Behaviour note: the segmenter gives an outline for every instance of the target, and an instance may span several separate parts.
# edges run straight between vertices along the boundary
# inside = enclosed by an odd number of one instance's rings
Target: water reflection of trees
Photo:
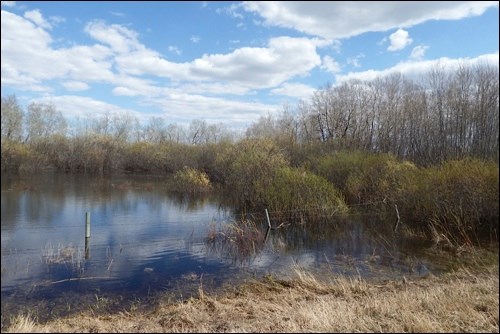
[[[214,201],[213,197],[186,195],[170,193],[165,186],[164,178],[152,177],[117,176],[103,176],[79,174],[54,174],[49,173],[35,176],[8,176],[2,175],[2,195],[1,200],[2,208],[1,217],[3,226],[13,228],[21,222],[33,227],[52,227],[62,225],[73,225],[77,222],[64,221],[64,211],[72,211],[71,217],[79,223],[84,220],[84,213],[89,210],[96,217],[106,217],[117,213],[121,216],[128,215],[133,215],[140,210],[140,205],[146,205],[150,211],[159,211],[166,206],[173,208],[177,211],[192,212],[203,209],[209,203]],[[81,214],[80,218],[74,214]]]

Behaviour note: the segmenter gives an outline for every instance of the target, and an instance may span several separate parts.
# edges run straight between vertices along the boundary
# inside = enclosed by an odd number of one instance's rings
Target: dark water
[[[222,207],[218,197],[191,198],[169,194],[164,178],[132,176],[99,177],[95,176],[49,174],[23,177],[1,176],[1,277],[2,311],[8,304],[24,302],[27,298],[49,300],[65,293],[113,293],[130,296],[148,295],[155,291],[171,291],[183,296],[202,284],[206,288],[215,288],[227,282],[237,282],[249,276],[260,276],[267,273],[283,276],[291,275],[294,268],[320,269],[324,272],[375,278],[421,275],[439,272],[440,268],[424,255],[427,245],[405,239],[391,232],[390,225],[375,217],[359,214],[331,219],[322,224],[289,226],[270,231],[265,242],[258,244],[249,254],[237,254],[227,246],[207,243],[207,237],[213,229],[220,231],[235,218],[230,208]],[[91,230],[88,255],[85,251],[85,213],[90,212]],[[263,232],[266,225],[262,220]]]

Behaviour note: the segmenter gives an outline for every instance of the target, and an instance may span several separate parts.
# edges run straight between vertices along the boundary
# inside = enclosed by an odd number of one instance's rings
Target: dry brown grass
[[[268,277],[260,281],[251,282],[220,295],[208,295],[200,290],[200,297],[173,304],[162,303],[152,311],[121,312],[113,315],[100,315],[88,312],[38,325],[28,316],[18,316],[5,332],[495,332],[499,333],[499,290],[498,267],[478,274],[474,274],[467,270],[438,277],[431,276],[424,279],[372,283],[362,280],[337,277],[321,281],[307,273],[298,270],[296,279],[286,281],[278,280]]]

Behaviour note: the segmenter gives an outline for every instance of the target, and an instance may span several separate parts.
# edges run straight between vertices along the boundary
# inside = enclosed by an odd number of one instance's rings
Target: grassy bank
[[[90,311],[44,323],[37,323],[28,315],[18,315],[5,332],[499,332],[499,279],[498,264],[476,271],[465,269],[438,277],[430,276],[413,280],[374,282],[337,276],[319,280],[310,274],[297,270],[295,278],[284,281],[269,277],[259,281],[252,281],[238,287],[227,288],[223,294],[205,294],[201,288],[198,297],[182,302],[160,302],[154,309],[146,311],[133,310],[110,314],[100,314]]]

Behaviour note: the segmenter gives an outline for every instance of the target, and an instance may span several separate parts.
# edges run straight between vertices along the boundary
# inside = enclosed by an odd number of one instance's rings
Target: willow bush
[[[354,152],[340,152],[315,159],[310,168],[327,179],[346,196],[347,200],[351,203],[363,204],[376,203],[392,203],[397,201],[398,191],[403,185],[410,172],[418,168],[410,162],[406,161],[400,161],[390,154],[376,154],[356,151]]]
[[[197,194],[201,193],[205,193],[211,190],[212,186],[207,174],[205,172],[194,169],[195,168],[186,167],[181,170],[177,171],[174,175],[173,182],[170,189],[182,193]]]
[[[302,218],[306,217],[312,219],[326,217],[330,217],[336,214],[346,213],[348,208],[341,193],[330,183],[324,178],[302,169],[287,167],[281,167],[275,171],[272,182],[265,188],[259,189],[262,193],[266,205],[273,214],[274,217],[287,218]]]
[[[406,183],[399,191],[399,199],[402,215],[408,221],[427,226],[437,230],[458,243],[474,243],[477,233],[498,231],[499,206],[498,202],[499,194],[499,168],[497,163],[481,161],[476,159],[467,158],[460,160],[451,160],[440,165],[414,171],[413,176],[407,178]]]
[[[1,148],[1,171],[8,173],[17,173],[21,171],[25,165],[31,162],[30,156],[31,154],[29,148],[25,145],[21,143],[12,141],[4,140],[6,141],[2,141]]]
[[[132,172],[161,172],[165,169],[164,158],[164,151],[162,150],[163,146],[159,144],[155,144],[142,141],[144,142],[137,142],[128,144],[125,150],[125,155],[122,164],[122,169]]]
[[[224,190],[232,200],[239,210],[243,211],[252,210],[261,207],[265,202],[265,191],[272,182],[276,170],[280,168],[288,165],[288,163],[279,149],[271,140],[265,139],[247,139],[236,144],[222,156],[219,157],[217,163],[222,174],[221,181]]]

